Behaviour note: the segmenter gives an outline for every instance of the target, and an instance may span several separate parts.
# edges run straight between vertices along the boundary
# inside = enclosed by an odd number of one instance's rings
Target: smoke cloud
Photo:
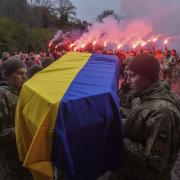
[[[122,10],[129,20],[130,18],[132,22],[133,21],[139,19],[144,20],[142,21],[146,22],[151,25],[152,28],[155,33],[163,34],[171,37],[172,41],[171,43],[177,46],[179,40],[180,30],[180,22],[179,18],[180,14],[180,0],[153,0],[149,1],[143,0],[122,0]]]
[[[151,35],[152,31],[152,30],[151,26],[147,23],[143,21],[139,20],[130,22],[126,21],[121,21],[119,22],[112,18],[113,17],[108,17],[103,20],[103,23],[95,23],[91,26],[89,28],[88,32],[84,34],[81,38],[76,41],[75,44],[76,46],[81,47],[84,43],[85,45],[94,41],[97,41],[99,45],[100,44],[102,45],[106,42],[108,47],[110,47],[113,49],[117,47],[117,46],[121,44],[122,46],[135,44],[138,43],[142,43],[142,40],[147,38],[150,33]]]
[[[93,44],[98,44],[102,46],[106,46],[106,48],[110,48],[115,49],[119,47],[128,48],[132,48],[144,46],[150,48],[154,39],[157,39],[156,46],[158,48],[163,48],[164,46],[163,42],[168,39],[168,48],[175,48],[180,52],[180,45],[179,47],[180,39],[180,22],[179,18],[180,14],[180,0],[153,0],[149,1],[145,0],[121,0],[121,5],[122,13],[125,18],[118,22],[112,17],[105,18],[102,23],[95,22],[88,28],[88,32],[85,33],[73,43],[73,46],[76,50],[86,46],[90,43]],[[56,35],[52,41],[53,42],[61,36],[62,38],[63,34],[60,30]]]
[[[152,24],[153,29],[159,32],[170,34],[180,34],[180,22],[179,18],[180,14],[179,7],[180,9],[180,1],[178,0],[153,0],[149,1],[141,0],[122,0],[122,9],[127,16],[133,19],[142,19]]]

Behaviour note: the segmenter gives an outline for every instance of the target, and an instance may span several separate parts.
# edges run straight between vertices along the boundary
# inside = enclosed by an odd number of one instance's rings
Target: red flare
[[[105,40],[104,45],[105,48],[107,46],[107,42]]]
[[[75,53],[77,50],[76,46],[73,50]]]
[[[93,44],[94,47],[96,45],[96,41],[94,39]]]
[[[49,49],[52,45],[52,44],[51,41],[48,45]]]
[[[167,39],[165,40],[164,41],[165,46],[168,42],[168,39]]]
[[[84,44],[80,47],[83,48],[85,47],[85,44]]]
[[[133,44],[132,47],[134,49],[138,46],[135,44]]]
[[[157,38],[153,38],[153,40],[151,41],[156,42],[157,40]]]
[[[141,45],[143,48],[147,43],[146,42],[142,42]]]
[[[122,44],[119,44],[117,47],[117,49],[120,49],[122,46]]]
[[[75,45],[73,43],[68,46],[71,48]]]

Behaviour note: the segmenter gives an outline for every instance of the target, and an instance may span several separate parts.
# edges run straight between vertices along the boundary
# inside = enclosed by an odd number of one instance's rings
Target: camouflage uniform
[[[15,88],[8,86],[1,86],[0,89],[0,180],[16,180],[31,179],[29,173],[22,166],[20,161],[19,161],[17,149],[14,129],[15,121],[15,112],[16,106],[18,99],[19,93]]]
[[[180,146],[180,99],[174,94],[169,91],[169,89],[166,84],[161,82],[157,82],[142,92],[137,96],[133,98],[131,110],[128,116],[124,129],[124,163],[122,168],[117,172],[113,172],[110,178],[112,180],[170,180],[171,178],[170,173],[177,156],[178,150]]]

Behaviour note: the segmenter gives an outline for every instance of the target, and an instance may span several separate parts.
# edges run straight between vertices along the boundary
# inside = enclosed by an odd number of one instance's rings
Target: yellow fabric
[[[52,179],[54,174],[52,164],[50,160],[51,156],[52,140],[52,133],[54,128],[58,107],[59,109],[59,104],[62,98],[73,80],[89,59],[91,55],[90,53],[77,53],[68,53],[60,59],[52,64],[42,71],[36,74],[33,78],[29,80],[23,85],[16,110],[16,121],[15,125],[16,129],[16,139],[20,158],[23,162],[23,164],[26,168],[30,169],[33,175],[35,180],[48,180]]]

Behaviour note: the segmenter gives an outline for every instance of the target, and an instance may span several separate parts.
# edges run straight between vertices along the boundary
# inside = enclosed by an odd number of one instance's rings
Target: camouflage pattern
[[[123,82],[122,81],[121,87],[118,92],[119,97],[121,105],[121,117],[122,121],[124,121],[128,114],[131,107],[132,100],[133,96],[133,92],[131,86],[131,84],[127,82],[127,76]]]
[[[125,82],[123,82],[121,86],[121,88],[118,93],[121,103],[121,106],[124,108],[130,108],[130,106],[129,106],[132,100],[132,98],[131,98],[133,93],[132,90],[133,89],[129,86],[131,85]]]
[[[14,129],[15,123],[15,112],[16,106],[18,99],[19,93],[14,87],[6,86],[1,86],[0,89],[0,180],[15,180],[32,179],[30,174],[22,166],[21,162],[19,161],[17,149]]]
[[[132,90],[127,91],[129,92],[123,93],[119,93],[119,96],[121,104],[121,118],[127,118],[128,113],[129,114],[131,106],[132,106],[133,92]]]
[[[131,110],[127,118],[124,129],[124,163],[121,169],[117,172],[113,172],[110,178],[112,180],[170,180],[171,178],[170,172],[175,162],[180,144],[180,101],[179,97],[172,93],[169,88],[165,83],[160,82],[156,82],[137,96],[133,98]]]
[[[67,174],[63,171],[59,170],[58,171],[56,167],[54,168],[55,174],[54,180],[69,180],[72,178],[69,178]]]

